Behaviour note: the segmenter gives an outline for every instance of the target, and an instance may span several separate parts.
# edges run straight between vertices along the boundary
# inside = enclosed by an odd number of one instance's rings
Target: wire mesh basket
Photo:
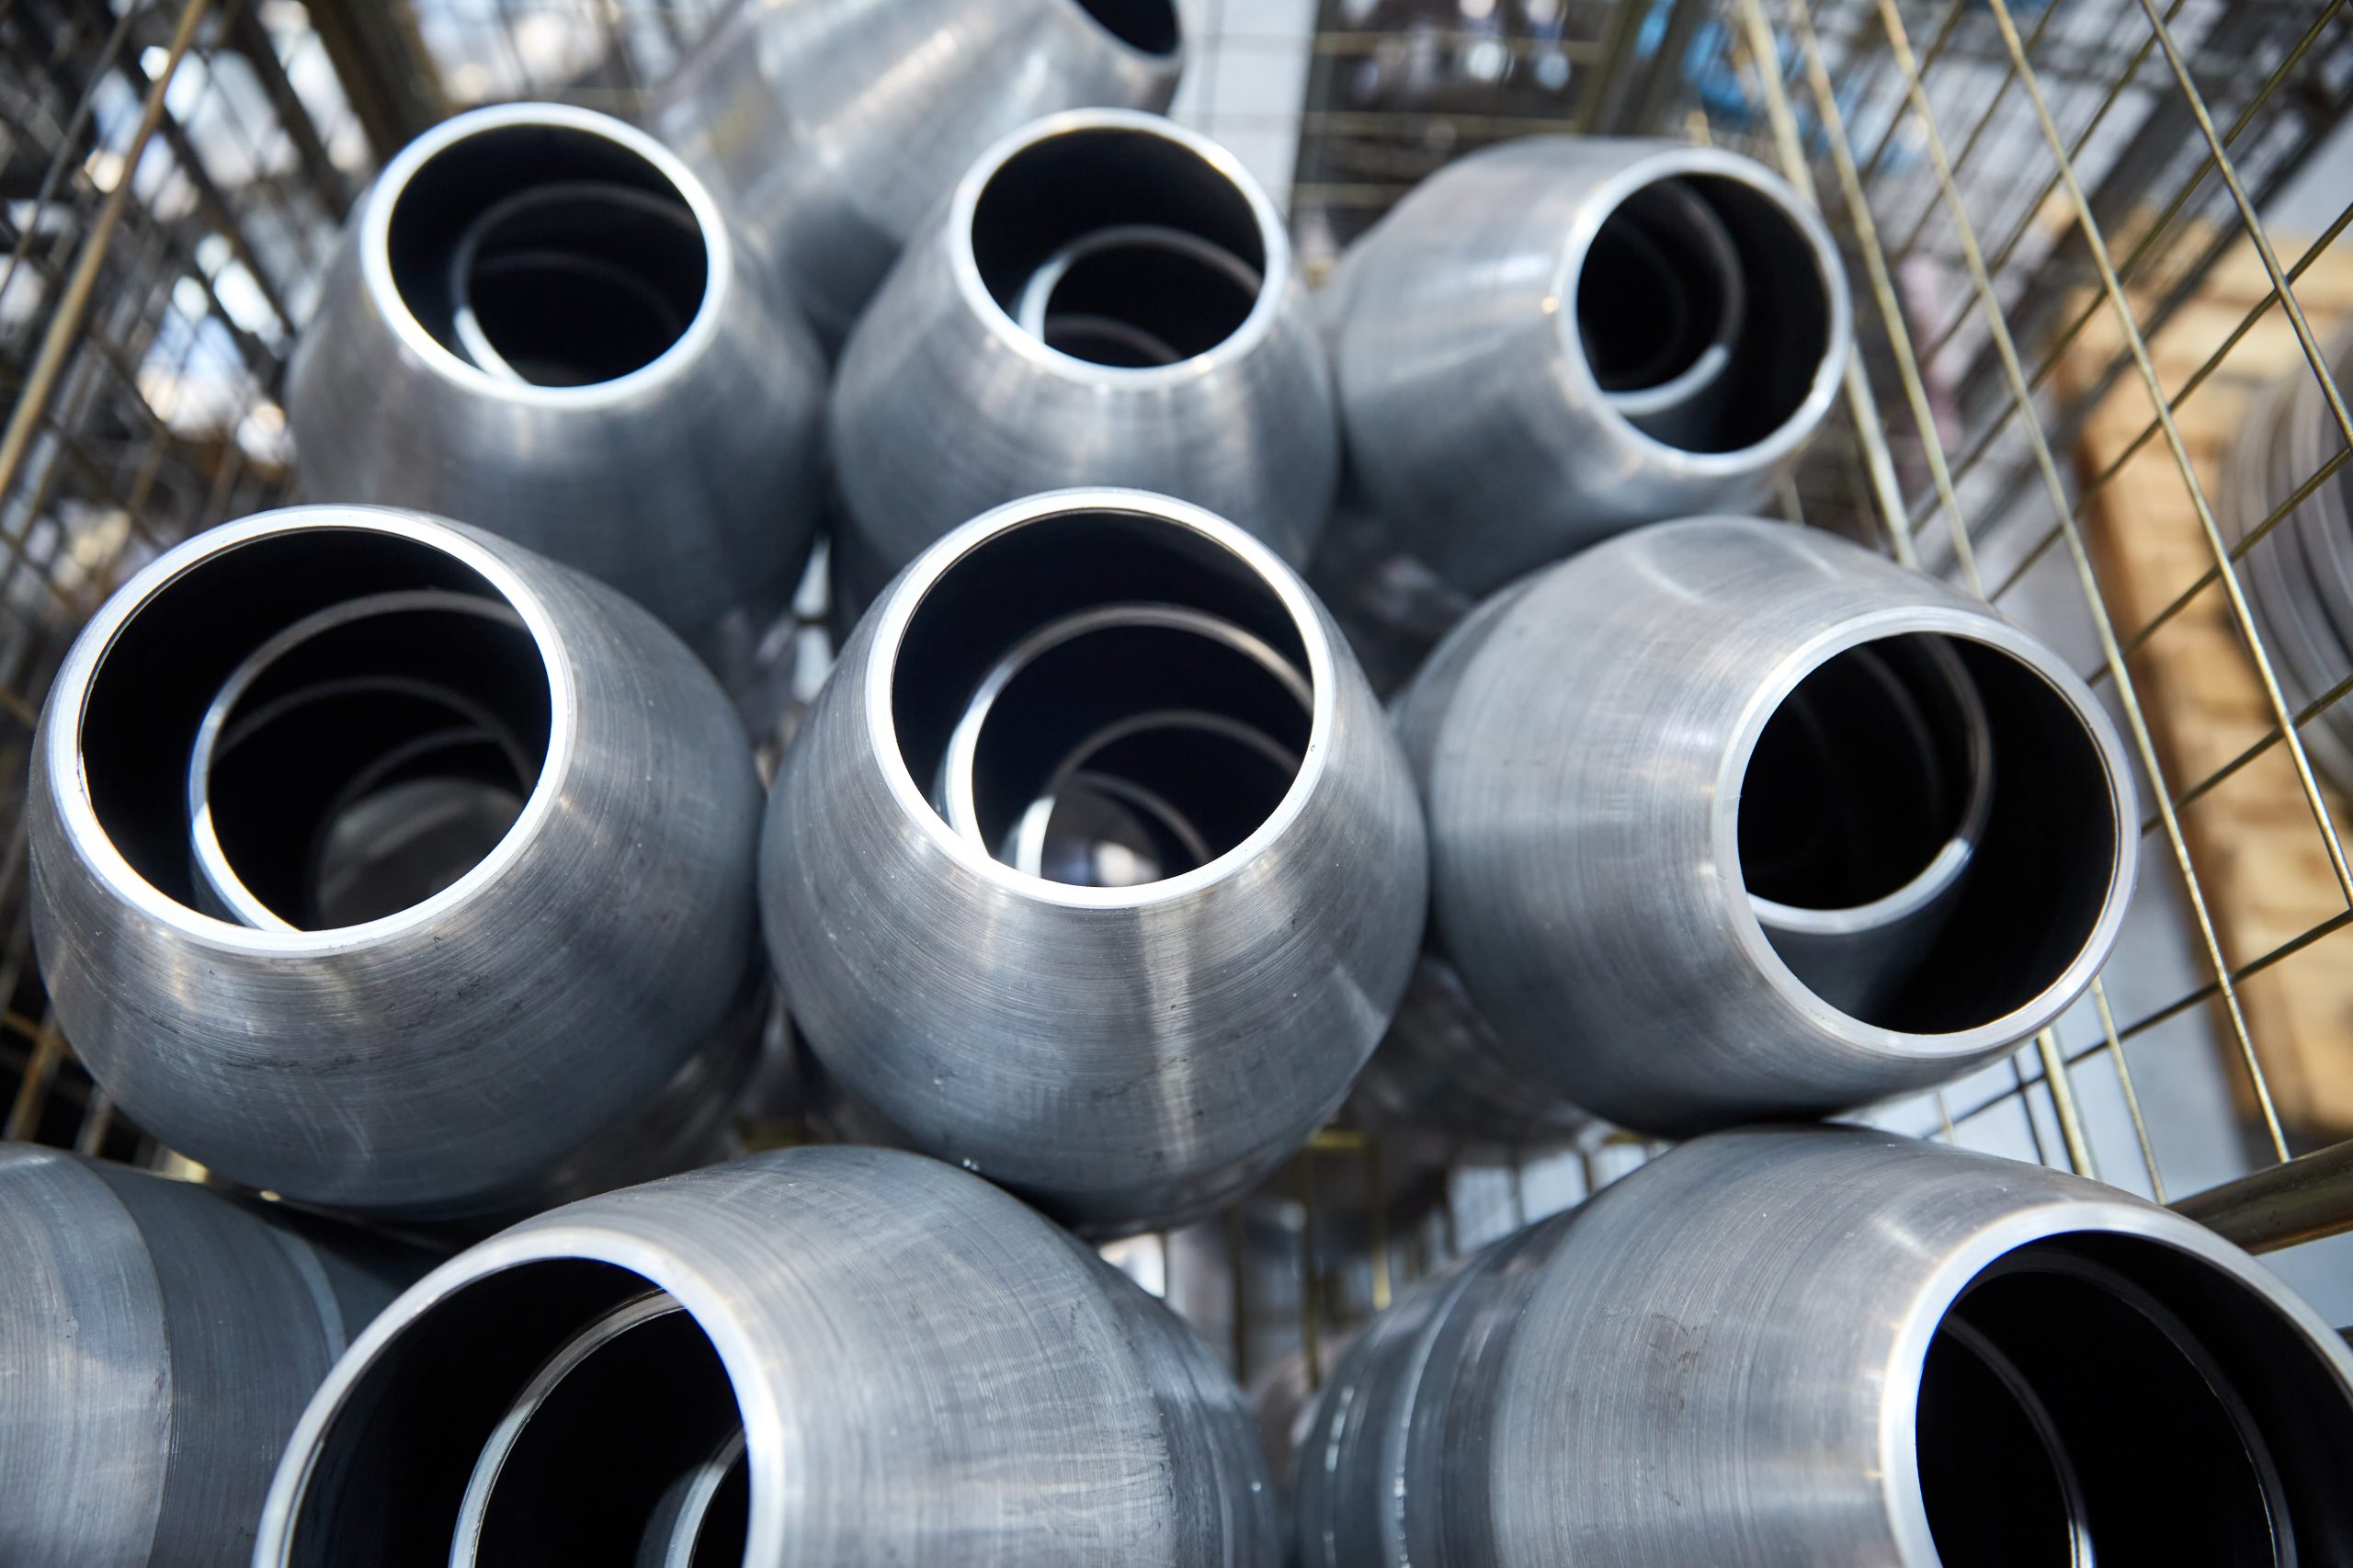
[[[2300,737],[2353,682],[2291,705],[2237,572],[2248,548],[2346,465],[2353,427],[2324,349],[2337,318],[2353,316],[2353,253],[2343,249],[2353,28],[2343,0],[1198,0],[1176,115],[1229,143],[1290,209],[1312,275],[1422,175],[1474,146],[1541,131],[1658,134],[1734,146],[1779,169],[1824,211],[1858,285],[1858,350],[1842,408],[1780,495],[1786,516],[1866,540],[1972,589],[2067,653],[2120,721],[2142,770],[2145,871],[2119,953],[2082,1004],[2009,1059],[1938,1092],[1870,1111],[1880,1125],[2094,1175],[2194,1212],[2250,1246],[2290,1248],[2353,1227],[2353,879],[2338,823],[2347,806],[2315,773]],[[19,0],[0,6],[0,352],[9,412],[0,437],[0,1096],[6,1135],[169,1165],[88,1079],[49,1011],[28,937],[22,788],[41,697],[66,642],[108,592],[172,540],[290,495],[292,457],[277,396],[341,217],[372,166],[439,116],[483,100],[549,97],[627,114],[706,25],[715,6],[620,0],[119,0],[110,7]],[[1448,1162],[1341,1125],[1220,1221],[1115,1247],[1121,1265],[1181,1308],[1247,1379],[1313,1384],[1336,1336],[1442,1258],[1567,1204],[1647,1157],[1650,1146],[1608,1133],[1540,1159]],[[2314,378],[2334,427],[2325,460],[2225,540],[2215,479],[2252,388],[2290,374]],[[2325,1244],[2279,1255],[2325,1311],[2353,1318],[2353,1260]],[[778,691],[806,693],[824,662],[821,605],[768,642]]]

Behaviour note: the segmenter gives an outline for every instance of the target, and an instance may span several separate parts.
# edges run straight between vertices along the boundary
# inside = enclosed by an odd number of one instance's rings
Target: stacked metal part
[[[154,1136],[234,1181],[313,1203],[421,1219],[483,1221],[716,1156],[729,1094],[748,1066],[765,994],[756,951],[752,862],[761,796],[747,742],[723,692],[673,634],[620,595],[508,541],[439,518],[375,508],[313,506],[271,513],[211,530],[166,553],[109,600],[76,641],[53,685],[37,738],[30,814],[34,933],[58,1018],[100,1085]]]
[[[404,1295],[351,1348],[305,1412],[272,1486],[252,1559],[258,1568],[533,1562],[661,1565],[923,1563],[943,1568],[1272,1568],[1279,1561],[1273,1488],[1248,1408],[1229,1375],[1174,1315],[1065,1233],[982,1180],[908,1153],[814,1147],[773,1153],[590,1199],[521,1224],[445,1265]]]
[[[2028,1563],[2337,1562],[2353,1556],[2353,1495],[2343,1484],[2343,1457],[2353,1450],[2353,1360],[2343,1340],[2255,1262],[2191,1221],[2074,1176],[1853,1128],[1722,1132],[1679,1147],[1560,1215],[1422,1284],[1360,1335],[1298,1428],[1290,1462],[1294,1561],[1305,1568],[1529,1568],[1572,1562],[1652,1568],[1841,1562],[1984,1568]]]
[[[2301,363],[2257,401],[2245,426],[2248,437],[2229,448],[2214,501],[2217,522],[2227,542],[2236,550],[2259,529],[2267,529],[2246,551],[2237,570],[2242,586],[2291,715],[2320,702],[2353,676],[2353,465],[2325,475],[2325,464],[2344,444],[2338,419],[2315,375]],[[2353,790],[2353,710],[2334,700],[2297,732],[2314,767],[2342,790]],[[2341,335],[2325,356],[2340,386],[2353,380],[2353,334]],[[2321,481],[2274,521],[2274,498],[2295,495],[2318,475]]]

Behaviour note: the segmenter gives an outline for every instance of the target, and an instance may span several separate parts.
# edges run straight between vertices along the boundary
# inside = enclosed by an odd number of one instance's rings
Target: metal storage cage
[[[2121,722],[2144,774],[2144,873],[2120,954],[2083,1004],[2003,1064],[1871,1116],[1884,1125],[2085,1172],[2188,1209],[2252,1247],[2279,1247],[2353,1230],[2353,1145],[2327,1075],[2353,1089],[2353,1047],[2284,992],[2353,969],[2353,888],[2336,798],[2316,779],[2298,736],[2352,685],[2291,707],[2234,569],[2251,541],[2344,467],[2353,429],[2326,354],[2331,312],[2348,313],[2345,119],[2353,93],[2353,17],[2329,0],[1188,0],[1188,74],[1175,113],[1233,145],[1290,203],[1301,251],[1313,271],[1424,173],[1474,145],[1540,131],[1651,132],[1735,146],[1784,171],[1828,216],[1857,284],[1859,352],[1843,406],[1780,499],[1789,517],[1865,539],[1976,590],[2074,657]],[[452,108],[529,95],[627,113],[717,8],[693,0],[0,0],[0,364],[9,413],[0,437],[0,1098],[6,1135],[168,1165],[90,1083],[48,1009],[28,933],[23,787],[41,695],[74,631],[114,585],[178,537],[288,497],[293,459],[277,397],[339,220],[378,161]],[[1567,1203],[1644,1157],[1643,1144],[1608,1137],[1545,1161],[1430,1172],[1342,1125],[1222,1222],[1120,1246],[1120,1261],[1191,1316],[1246,1379],[1317,1378],[1334,1336],[1441,1257]],[[2229,544],[2198,460],[2234,432],[2212,410],[2256,379],[2290,369],[2316,379],[2336,429],[2328,458]],[[2246,881],[2253,824],[2309,878],[2308,917],[2234,918],[2218,887]],[[2124,551],[2156,510],[2181,519],[2196,568],[2152,602]],[[2213,669],[2246,692],[2222,748],[2184,742]],[[2297,1278],[2344,1322],[2353,1266],[2310,1248]],[[770,640],[781,688],[807,688],[815,616]],[[2267,817],[2234,797],[2264,780],[2294,809]]]

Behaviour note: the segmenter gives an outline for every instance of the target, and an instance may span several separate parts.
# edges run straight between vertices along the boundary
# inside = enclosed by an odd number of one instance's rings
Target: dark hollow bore
[[[503,836],[543,766],[551,723],[548,669],[528,633],[508,620],[449,608],[363,617],[293,645],[251,682],[216,744],[209,797],[215,832],[238,881],[289,924],[313,929],[391,913],[457,879]],[[378,595],[421,589],[506,608],[480,574],[430,545],[367,529],[324,528],[267,537],[208,559],[142,604],[108,651],[92,681],[79,739],[98,824],[138,873],[168,896],[196,909],[218,908],[200,885],[189,846],[188,776],[201,720],[230,676],[272,637],[321,611]]]
[[[2013,657],[1982,643],[1945,638],[1985,710],[1990,757],[1990,806],[1950,908],[1910,975],[1856,1012],[1868,1023],[1908,1033],[1961,1032],[2014,1012],[2052,985],[2083,949],[2106,902],[2118,850],[2111,790],[2099,751],[2082,721],[2046,680]],[[1885,639],[1824,662],[1768,721],[1743,779],[1739,827],[1743,876],[1751,892],[1797,908],[1837,909],[1880,897],[1904,885],[1951,835],[1967,771],[1937,712],[1932,668],[1903,645],[1919,639]]]
[[[492,1434],[550,1358],[606,1312],[650,1289],[643,1278],[605,1264],[566,1260],[522,1265],[462,1288],[405,1330],[368,1370],[324,1433],[313,1475],[295,1512],[288,1562],[307,1568],[390,1568],[448,1563],[468,1483]],[[493,1490],[479,1561],[487,1568],[521,1564],[631,1565],[660,1498],[688,1466],[702,1461],[741,1414],[713,1347],[688,1314],[675,1313],[612,1340],[563,1380],[518,1439]],[[696,1563],[734,1563],[742,1554],[741,1513],[723,1515],[724,1490],[707,1518]]]
[[[1139,866],[1172,876],[1241,842],[1277,807],[1296,775],[1295,760],[1304,753],[1312,721],[1308,708],[1260,663],[1217,640],[1170,627],[1127,625],[1081,634],[1033,657],[998,693],[981,731],[972,778],[983,842],[1009,848],[1027,812],[1051,798],[1056,823],[1041,875],[1096,882],[1139,880]],[[950,567],[915,610],[891,680],[897,734],[909,772],[927,790],[941,778],[949,740],[983,679],[1018,642],[1073,614],[1110,606],[1154,605],[1202,613],[1258,639],[1303,679],[1308,665],[1299,631],[1281,600],[1235,559],[1187,528],[1131,514],[1097,513],[1049,517],[996,536]]]
[[[675,345],[700,309],[709,279],[706,239],[683,197],[657,168],[631,150],[594,132],[562,127],[507,126],[470,136],[447,147],[416,170],[396,201],[388,230],[388,255],[402,300],[425,329],[462,358],[536,384],[572,387],[607,381],[645,367]],[[465,329],[470,322],[495,356],[483,355]]]
[[[1693,451],[1733,451],[1760,443],[1792,417],[1804,403],[1830,345],[1830,289],[1803,231],[1779,203],[1742,182],[1716,176],[1679,176],[1630,195],[1602,223],[1579,267],[1574,298],[1578,335],[1596,381],[1604,392],[1628,392],[1658,385],[1687,369],[1717,335],[1727,299],[1705,229],[1692,221],[1693,201],[1713,218],[1729,244],[1747,307],[1740,312],[1725,369],[1709,394],[1702,415],[1671,409],[1633,422],[1657,438]]]
[[[1132,47],[1148,53],[1165,54],[1175,51],[1181,39],[1176,6],[1171,0],[1077,0],[1078,6],[1106,29]]]
[[[1267,262],[1266,241],[1249,200],[1226,175],[1186,146],[1151,131],[1125,128],[1095,128],[1053,136],[1017,152],[992,176],[974,207],[970,241],[983,284],[1006,312],[1021,322],[1023,296],[1046,267],[1063,268],[1051,293],[1042,340],[1072,356],[1117,368],[1169,364],[1207,352],[1239,330],[1256,304]]]
[[[2261,1297],[2211,1266],[2153,1241],[2083,1233],[2021,1247],[1979,1277],[1950,1310],[1926,1360],[1917,1410],[1917,1448],[1924,1505],[1945,1568],[2065,1568],[2076,1564],[2208,1563],[2253,1568],[2353,1560],[2353,1494],[2340,1471],[2353,1437],[2353,1404],[2324,1359]]]

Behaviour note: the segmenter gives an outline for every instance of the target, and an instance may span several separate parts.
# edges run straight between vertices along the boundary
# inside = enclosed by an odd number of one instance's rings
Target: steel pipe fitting
[[[774,274],[788,284],[827,346],[837,348],[916,228],[991,143],[1039,117],[1092,106],[1162,110],[1173,98],[1182,63],[1182,31],[1176,0],[817,0],[787,6],[740,0],[654,97],[648,123],[722,194]]]
[[[1086,1249],[987,1183],[907,1153],[834,1146],[781,1151],[586,1200],[527,1221],[466,1252],[411,1289],[355,1344],[304,1413],[270,1488],[253,1562],[276,1568],[516,1561],[874,1565],[921,1562],[943,1568],[1272,1568],[1279,1558],[1272,1487],[1241,1392],[1181,1322]]]
[[[1330,514],[1339,463],[1338,428],[1327,367],[1279,211],[1229,152],[1153,114],[1090,109],[1037,121],[998,142],[977,160],[885,283],[846,347],[828,422],[842,503],[837,580],[860,602],[940,537],[989,507],[1057,487],[1114,484],[1176,494],[1230,519],[1302,564]]]
[[[1745,1120],[1824,1113],[1938,1082],[1982,1063],[2048,1024],[2088,984],[2113,943],[2134,878],[2139,825],[2130,764],[2098,701],[2054,653],[1979,603],[1845,540],[1786,524],[1714,517],[1660,524],[1597,546],[1492,598],[1451,634],[1399,702],[1400,731],[1423,790],[1431,831],[1434,930],[1519,1079],[1625,1127],[1672,1137]]]
[[[484,1214],[666,1169],[707,1153],[755,1045],[761,988],[752,864],[761,797],[748,746],[722,691],[675,637],[620,595],[504,540],[419,513],[308,506],[212,529],[165,554],[108,601],[70,650],[37,734],[30,823],[34,933],[58,1017],[94,1075],[146,1131],[233,1180],[314,1203],[437,1219]]]
[[[10,1143],[0,1148],[0,1561],[54,1568],[244,1568],[276,1456],[347,1341],[428,1265],[425,1256],[267,1206],[51,1149]]]
[[[1464,591],[1483,595],[1536,566],[1642,522],[1756,506],[1833,404],[1851,348],[1851,304],[1836,247],[1820,220],[1784,182],[1756,163],[1726,152],[1650,140],[1543,136],[1507,142],[1459,159],[1423,182],[1351,248],[1326,293],[1335,371],[1353,479],[1400,541]]]
[[[1061,492],[999,507],[940,541],[889,587],[849,642],[780,767],[761,849],[761,898],[768,943],[794,1015],[825,1074],[919,1147],[1006,1185],[1063,1220],[1100,1233],[1176,1221],[1233,1197],[1301,1145],[1338,1104],[1386,1024],[1415,963],[1427,888],[1423,831],[1402,755],[1339,634],[1302,585],[1264,545],[1197,506],[1137,491]]]
[[[646,133],[600,114],[557,105],[517,104],[469,111],[433,128],[395,156],[355,209],[316,316],[294,355],[287,403],[307,499],[412,506],[483,526],[630,594],[715,664],[736,666],[793,591],[811,549],[821,499],[823,356],[782,287],[749,260],[714,197],[680,160]]]
[[[1469,1148],[1520,1149],[1567,1142],[1593,1125],[1584,1112],[1551,1093],[1531,1091],[1451,964],[1433,953],[1423,954],[1389,1030],[1357,1081],[1348,1104],[1357,1124],[1383,1138],[1385,1154],[1444,1164]]]
[[[2342,1483],[2353,1439],[2353,1360],[2341,1338],[2262,1267],[2194,1221],[2075,1176],[1859,1129],[1737,1131],[1691,1142],[1411,1293],[1364,1330],[1322,1392],[1293,1456],[1297,1561],[1305,1568],[1528,1568],[1571,1562],[1633,1568],[1862,1562],[1938,1568],[2155,1562],[2275,1564],[2341,1561],[2353,1551],[2353,1494]]]

